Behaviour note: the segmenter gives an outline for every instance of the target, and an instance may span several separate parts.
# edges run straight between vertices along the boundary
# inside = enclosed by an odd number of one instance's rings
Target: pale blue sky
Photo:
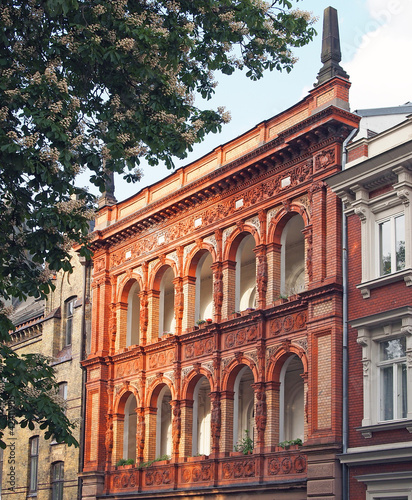
[[[312,87],[321,64],[320,59],[323,11],[329,4],[338,10],[342,57],[342,65],[349,75],[352,83],[350,97],[351,109],[400,105],[412,99],[410,88],[412,72],[409,63],[412,46],[410,23],[412,16],[412,2],[407,0],[303,0],[297,3],[298,8],[310,11],[319,18],[316,27],[318,35],[314,41],[307,46],[294,52],[299,59],[291,73],[268,72],[259,82],[251,82],[241,73],[230,76],[218,77],[219,84],[214,98],[204,104],[208,107],[224,106],[231,112],[232,118],[230,123],[224,126],[221,134],[210,134],[202,144],[196,146],[185,161],[176,161],[176,167],[185,165],[248,130],[258,123],[279,113],[303,98]],[[120,201],[134,194],[144,187],[156,182],[171,172],[161,166],[151,167],[142,164],[144,176],[141,182],[133,185],[128,184],[118,175],[115,180],[115,196]]]

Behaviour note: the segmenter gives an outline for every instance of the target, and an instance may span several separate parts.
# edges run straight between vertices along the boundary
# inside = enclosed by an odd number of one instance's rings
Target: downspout
[[[81,330],[80,361],[80,366],[82,371],[81,392],[81,415],[80,432],[79,455],[79,467],[78,486],[77,499],[81,500],[82,496],[82,479],[81,474],[83,470],[84,460],[85,425],[86,401],[86,392],[85,388],[86,382],[86,370],[81,363],[85,358],[86,350],[86,336],[87,332],[86,325],[86,301],[89,295],[86,291],[89,270],[91,261],[80,257],[83,268],[83,284],[82,307]]]
[[[342,392],[343,396],[342,407],[342,429],[343,437],[342,448],[342,453],[346,454],[348,447],[348,358],[348,268],[347,243],[347,221],[346,216],[342,210],[342,268],[343,290],[343,311],[342,309],[343,319],[342,346]],[[342,464],[342,500],[349,500],[349,478],[348,467],[346,464]],[[345,170],[347,159],[347,145],[358,131],[358,129],[354,129],[344,141],[342,147],[342,170]]]

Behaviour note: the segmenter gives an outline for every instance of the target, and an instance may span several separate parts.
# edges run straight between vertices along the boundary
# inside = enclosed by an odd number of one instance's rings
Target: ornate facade
[[[341,499],[340,473],[337,455],[342,449],[342,315],[341,202],[323,180],[340,170],[342,143],[358,123],[358,117],[349,112],[348,95],[350,84],[335,53],[329,54],[324,45],[318,83],[309,95],[290,109],[262,123],[246,133],[123,202],[100,208],[94,234],[94,263],[91,353],[83,364],[87,371],[86,397],[87,402],[83,489],[83,499],[112,498],[241,498],[245,497],[288,499]],[[134,465],[116,466],[120,459],[130,459]]]

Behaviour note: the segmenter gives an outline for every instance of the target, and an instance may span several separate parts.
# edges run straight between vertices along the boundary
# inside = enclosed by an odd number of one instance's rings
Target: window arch
[[[304,237],[302,231],[304,228],[304,223],[303,219],[300,215],[296,214],[288,220],[282,232],[281,241],[281,295],[288,296],[302,292],[305,288],[305,246]]]
[[[235,308],[236,311],[244,310],[250,307],[256,307],[256,257],[254,252],[255,244],[255,239],[250,233],[241,240],[236,252],[236,263]]]
[[[52,464],[52,500],[63,500],[64,478],[64,462],[60,461]]]
[[[192,436],[192,456],[199,454],[209,455],[211,448],[211,411],[210,390],[211,390],[209,382],[205,376],[202,376],[200,380],[197,383],[194,391],[193,400],[194,398],[193,409]]]
[[[286,360],[281,370],[280,377],[280,411],[279,420],[280,424],[279,435],[279,441],[290,440],[300,438],[303,442],[304,438],[304,382],[302,376],[304,369],[302,362],[297,355],[293,355]]]
[[[139,296],[140,288],[139,283],[135,282],[131,287],[128,294],[127,317],[127,326],[126,343],[126,347],[139,344],[140,340],[140,294]]]
[[[213,276],[211,266],[213,261],[212,256],[209,252],[205,252],[200,258],[196,268],[196,280],[195,303],[195,317],[196,321],[200,319],[212,318],[213,314]]]
[[[173,279],[174,281],[174,273],[172,268],[168,266],[161,279],[160,283],[159,310],[159,338],[165,333],[174,333],[175,329],[175,314],[174,316],[175,293]]]
[[[29,439],[29,445],[30,470],[29,475],[29,493],[32,494],[36,493],[38,489],[38,468],[39,446],[39,436],[35,436]]]
[[[172,452],[172,411],[171,404],[172,396],[169,388],[166,384],[160,391],[157,401],[156,435],[156,457],[158,457],[166,455],[171,456]]]
[[[64,310],[64,330],[63,343],[63,347],[71,345],[72,341],[73,331],[73,320],[75,304],[77,297],[75,296],[70,298],[65,301]]]
[[[130,394],[125,404],[124,411],[123,441],[123,457],[121,458],[130,459],[136,461],[136,443],[137,421],[137,415],[136,411],[137,403],[136,398],[134,394]]]
[[[248,366],[244,366],[239,372],[236,377],[234,385],[234,397],[233,420],[233,444],[239,443],[245,436],[246,430],[250,439],[254,440],[254,390],[252,385],[254,382],[253,372]]]

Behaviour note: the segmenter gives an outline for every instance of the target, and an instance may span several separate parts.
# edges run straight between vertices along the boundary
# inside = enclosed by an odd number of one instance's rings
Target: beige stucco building
[[[55,371],[60,393],[67,401],[67,415],[70,420],[79,422],[74,434],[80,445],[82,441],[82,379],[83,373],[79,363],[87,349],[88,323],[90,298],[88,293],[91,269],[87,264],[81,264],[78,256],[74,254],[72,258],[74,269],[72,274],[58,273],[54,279],[55,289],[46,300],[29,298],[26,302],[16,305],[12,319],[16,327],[15,332],[11,334],[11,345],[18,354],[33,353],[40,353],[50,358]],[[78,482],[78,472],[81,465],[81,449],[59,444],[43,438],[43,432],[37,428],[33,431],[17,428],[4,434],[8,446],[3,452],[2,462],[1,499],[21,500],[31,497],[40,500],[60,500],[77,498]]]

